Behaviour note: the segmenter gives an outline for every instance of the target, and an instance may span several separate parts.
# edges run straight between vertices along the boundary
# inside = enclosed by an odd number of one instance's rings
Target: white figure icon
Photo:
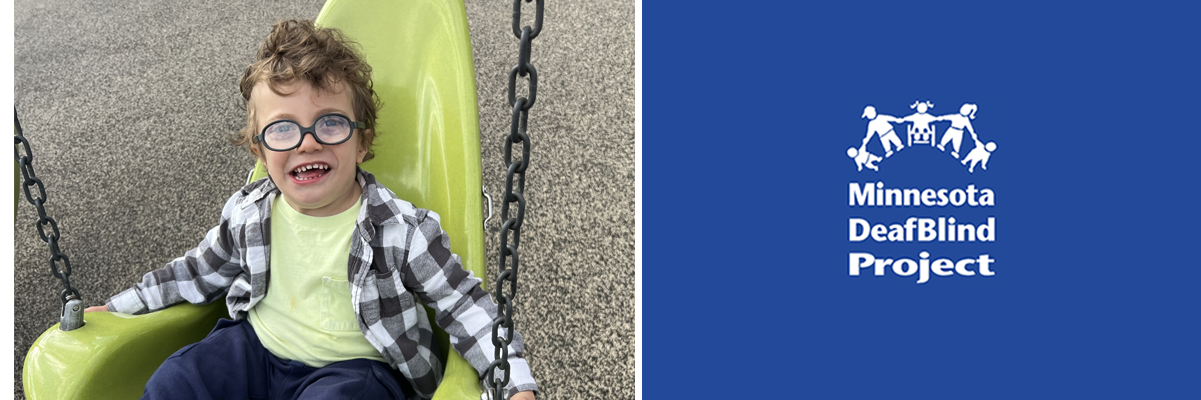
[[[928,109],[934,106],[930,101],[925,102],[917,101],[909,108],[915,108],[917,112],[903,118],[901,122],[910,122],[911,124],[908,128],[908,143],[910,146],[914,143],[933,145],[935,132],[934,127],[930,126],[930,123],[940,120],[940,119],[927,113]]]
[[[885,158],[893,155],[892,146],[895,145],[898,151],[905,147],[898,138],[891,124],[894,122],[899,123],[903,121],[893,116],[878,114],[873,106],[865,106],[863,114],[860,118],[866,118],[870,120],[868,124],[868,131],[862,143],[861,149],[866,149],[866,145],[874,135],[878,135],[885,151]]]
[[[987,164],[998,145],[994,142],[982,143],[972,124],[979,107],[973,103],[963,103],[958,113],[938,116],[931,115],[927,112],[935,106],[932,102],[918,100],[909,107],[916,112],[902,118],[878,113],[875,107],[870,105],[866,106],[861,117],[868,119],[867,132],[860,146],[848,148],[845,154],[855,162],[858,172],[866,168],[879,172],[878,163],[891,156],[895,151],[899,151],[916,143],[937,146],[940,151],[945,152],[947,145],[951,144],[951,155],[962,164],[968,167],[969,173],[974,173],[975,166],[980,165],[983,170],[987,170]],[[960,151],[965,130],[970,134],[975,144],[965,157],[960,159]],[[883,157],[868,151],[868,144],[873,136],[878,136],[885,153]],[[903,143],[894,129],[894,124],[908,124],[908,143]],[[936,140],[936,130],[940,128],[933,123],[944,121],[950,122],[940,141]]]
[[[870,169],[877,171],[880,171],[874,163],[883,159],[879,156],[872,154],[866,150],[866,145],[863,145],[858,149],[851,147],[847,149],[847,153],[848,157],[853,158],[858,167],[858,171],[862,171],[865,166]]]
[[[985,145],[976,139],[975,146],[961,162],[966,166],[970,161],[969,172],[974,172],[974,168],[979,162],[983,169],[987,170],[987,164],[992,152],[996,150],[997,146],[994,142],[990,142]]]
[[[978,109],[977,104],[965,103],[961,108],[959,114],[950,114],[938,117],[938,120],[947,121],[951,121],[952,125],[944,134],[938,146],[940,151],[945,151],[945,145],[949,143],[952,144],[952,156],[958,159],[963,135],[963,130],[966,129],[972,136],[973,140],[979,143],[979,140],[970,121],[975,118],[975,114]]]

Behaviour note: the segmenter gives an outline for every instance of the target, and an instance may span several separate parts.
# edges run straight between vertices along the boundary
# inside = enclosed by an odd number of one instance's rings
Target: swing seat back
[[[455,251],[475,277],[485,277],[480,147],[474,67],[464,4],[461,0],[411,0],[406,2],[329,0],[316,20],[318,25],[338,28],[357,43],[373,71],[374,88],[384,103],[378,114],[375,158],[361,165],[401,198],[438,213]],[[69,332],[60,331],[57,324],[45,332],[27,353],[23,374],[25,396],[32,400],[67,399],[127,399],[139,397],[146,382],[161,362],[183,346],[203,339],[219,318],[229,318],[223,301],[201,306],[182,304],[158,312],[136,316],[107,313],[87,313],[85,327]],[[444,354],[446,369],[435,399],[479,399],[478,373],[453,350]],[[441,350],[450,349],[446,333],[435,328]],[[257,162],[251,180],[267,176]]]

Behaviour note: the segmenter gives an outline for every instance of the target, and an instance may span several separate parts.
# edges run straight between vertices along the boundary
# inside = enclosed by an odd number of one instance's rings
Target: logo
[[[972,124],[978,110],[978,105],[971,103],[962,104],[958,113],[936,116],[927,112],[935,105],[929,101],[917,101],[909,106],[916,112],[901,118],[879,113],[874,106],[869,105],[864,108],[861,118],[868,119],[867,132],[859,148],[851,147],[847,149],[847,156],[853,159],[859,172],[866,168],[879,171],[878,163],[893,156],[905,149],[917,145],[928,145],[950,155],[967,167],[969,173],[973,173],[977,164],[986,171],[989,159],[998,146],[993,141],[983,143]],[[960,157],[965,131],[970,134],[973,142],[972,147],[962,159]],[[869,151],[868,146],[872,138],[878,138],[885,154],[881,156]],[[902,126],[906,127],[907,141],[903,144],[896,132]],[[938,125],[947,125],[946,121],[950,123],[938,140],[936,136]]]
[[[907,177],[902,185],[887,185],[882,179],[854,180],[849,183],[847,195],[851,213],[848,217],[848,241],[850,245],[846,267],[850,277],[882,276],[915,277],[916,284],[925,284],[934,280],[986,279],[996,275],[998,263],[988,250],[997,241],[998,225],[995,209],[997,192],[974,177],[967,180],[941,177],[923,175]],[[901,117],[886,114],[871,104],[864,107],[861,118],[867,120],[866,133],[858,146],[846,149],[847,156],[854,160],[859,174],[866,168],[879,172],[888,159],[923,155],[953,158],[966,168],[969,174],[975,174],[977,167],[985,171],[998,144],[983,139],[977,129],[978,104],[963,103],[956,113],[941,115],[931,113],[935,103],[919,100],[909,106],[911,114]],[[904,162],[896,164],[905,169]]]

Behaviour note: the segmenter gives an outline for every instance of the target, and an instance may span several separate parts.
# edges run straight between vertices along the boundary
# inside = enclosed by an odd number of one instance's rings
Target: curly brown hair
[[[358,44],[347,38],[339,29],[318,27],[310,20],[285,20],[273,26],[268,36],[259,46],[255,61],[247,67],[240,81],[240,88],[247,113],[247,124],[229,138],[231,142],[252,151],[252,138],[259,133],[253,106],[250,100],[255,85],[261,82],[267,82],[270,89],[277,94],[288,95],[279,89],[301,79],[316,88],[326,92],[336,91],[343,81],[351,91],[351,100],[356,120],[364,122],[367,126],[360,135],[360,146],[367,150],[364,161],[374,157],[372,146],[374,140],[377,112],[381,104],[373,88],[371,68],[356,49]]]

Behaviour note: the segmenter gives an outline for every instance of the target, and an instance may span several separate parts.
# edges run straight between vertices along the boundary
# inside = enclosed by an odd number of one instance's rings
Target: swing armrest
[[[228,318],[227,308],[222,300],[203,306],[182,304],[156,312],[138,316],[106,312],[96,312],[85,314],[86,325],[73,331],[61,331],[57,323],[41,335],[35,342],[26,356],[23,373],[25,397],[31,400],[68,399],[130,399],[140,397],[147,381],[163,360],[184,346],[202,340],[221,317]]]

